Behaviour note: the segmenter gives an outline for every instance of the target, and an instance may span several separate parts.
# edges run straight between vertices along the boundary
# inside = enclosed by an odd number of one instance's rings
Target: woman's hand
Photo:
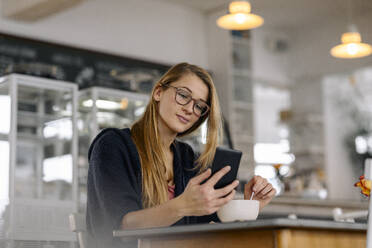
[[[253,200],[258,200],[260,203],[260,210],[270,202],[275,195],[276,191],[273,187],[266,179],[261,177],[262,176],[254,176],[244,187],[244,199],[249,200],[251,196],[252,192],[254,192],[254,195]]]
[[[233,199],[235,192],[234,188],[238,186],[239,183],[237,179],[232,183],[220,189],[214,189],[214,185],[231,169],[230,166],[227,166],[222,169],[216,173],[209,179],[205,183],[200,184],[210,177],[211,173],[211,169],[207,169],[206,171],[199,175],[191,179],[186,187],[185,191],[178,197],[181,202],[179,206],[182,210],[183,216],[200,216],[212,214],[225,204]]]

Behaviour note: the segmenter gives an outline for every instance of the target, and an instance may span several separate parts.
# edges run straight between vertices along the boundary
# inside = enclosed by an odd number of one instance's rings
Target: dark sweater
[[[123,247],[123,243],[118,239],[114,239],[111,232],[116,229],[120,229],[122,218],[129,212],[143,209],[142,202],[142,189],[141,166],[137,149],[131,137],[130,129],[119,129],[109,128],[100,132],[91,144],[88,155],[89,161],[87,214],[86,219],[88,232],[93,239],[95,245],[99,247]],[[175,197],[182,194],[189,180],[196,175],[197,171],[193,170],[196,157],[191,147],[185,143],[176,140],[171,147],[174,154],[173,169],[174,173],[175,193]],[[203,223],[214,221],[219,221],[216,214],[206,216],[198,217],[191,216],[183,218],[173,225],[177,225]]]

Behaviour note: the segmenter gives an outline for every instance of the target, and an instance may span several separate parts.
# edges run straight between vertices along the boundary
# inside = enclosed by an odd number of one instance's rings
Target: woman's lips
[[[182,123],[186,124],[191,120],[184,118],[186,117],[180,116],[182,115],[177,115],[178,118]]]

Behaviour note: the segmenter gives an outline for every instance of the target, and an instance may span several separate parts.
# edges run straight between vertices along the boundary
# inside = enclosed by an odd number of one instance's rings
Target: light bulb
[[[237,23],[241,24],[245,22],[246,20],[247,19],[245,14],[239,13],[237,14],[235,14],[234,18]]]
[[[353,55],[357,54],[358,50],[358,48],[357,44],[353,43],[350,43],[349,45],[348,43],[346,49],[348,54]]]

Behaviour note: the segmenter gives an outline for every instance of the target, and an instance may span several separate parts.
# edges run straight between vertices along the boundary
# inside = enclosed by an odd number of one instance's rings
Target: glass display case
[[[87,195],[86,188],[88,165],[88,150],[91,143],[94,138],[102,129],[110,127],[123,128],[130,127],[134,121],[141,117],[144,112],[149,99],[149,95],[130,92],[113,89],[97,87],[93,87],[79,92],[79,116],[78,120],[79,142],[78,176],[78,191],[79,211],[85,212]]]
[[[78,90],[75,84],[53,80],[15,74],[0,78],[0,115],[2,120],[0,124],[0,247],[24,247],[26,243],[30,245],[49,245],[54,248],[53,242],[58,243],[58,247],[71,247],[75,238],[69,229],[68,215],[77,210],[76,199],[76,185],[75,173],[77,154],[77,130],[76,126],[77,110],[77,98]]]

